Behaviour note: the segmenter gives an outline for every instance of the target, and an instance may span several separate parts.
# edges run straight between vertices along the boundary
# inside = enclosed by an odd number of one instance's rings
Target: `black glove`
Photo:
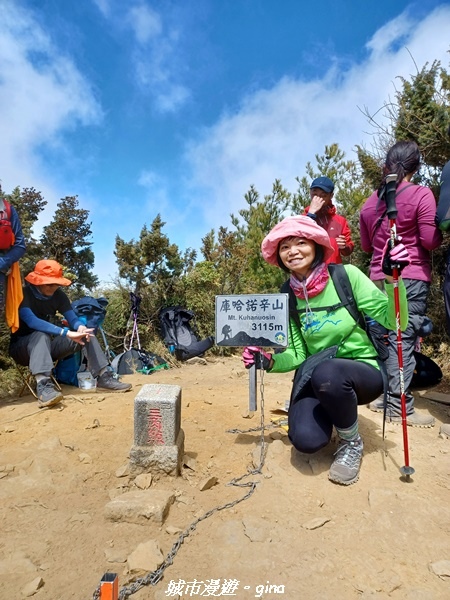
[[[407,249],[401,242],[399,238],[394,241],[391,239],[388,240],[385,246],[382,264],[382,272],[389,276],[392,276],[394,267],[396,268],[400,274],[404,267],[410,264],[410,257]]]

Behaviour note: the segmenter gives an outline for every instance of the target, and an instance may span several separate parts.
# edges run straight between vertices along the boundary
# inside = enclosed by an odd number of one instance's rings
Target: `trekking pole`
[[[401,418],[403,434],[403,439],[405,466],[401,467],[400,471],[408,482],[410,477],[415,471],[409,464],[409,457],[406,406],[406,399],[403,368],[403,359],[402,336],[400,322],[400,305],[398,284],[399,276],[399,270],[397,266],[393,265],[393,274],[394,298],[396,318],[397,351],[399,370],[399,375],[401,399]],[[397,237],[396,232],[396,219],[397,215],[396,202],[396,190],[397,174],[389,174],[386,178],[386,195],[387,215],[389,219],[390,237],[390,248],[393,248]]]
[[[255,412],[257,409],[257,368],[255,363],[249,368],[249,412]]]

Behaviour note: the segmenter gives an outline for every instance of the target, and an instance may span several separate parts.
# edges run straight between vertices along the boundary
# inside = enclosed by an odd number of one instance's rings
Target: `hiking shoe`
[[[354,441],[348,441],[340,439],[338,448],[335,454],[336,457],[330,469],[329,476],[329,480],[344,485],[349,485],[357,481],[359,477],[359,473],[363,454],[363,443],[361,437]]]
[[[450,424],[442,424],[440,430],[440,435],[443,437],[450,438]]]
[[[50,377],[45,377],[38,381],[37,385],[38,407],[40,408],[49,407],[59,403],[63,398],[62,392],[57,389],[52,381]]]
[[[383,395],[381,395],[369,404],[369,409],[374,412],[383,412],[384,410],[384,399]]]
[[[407,415],[407,425],[413,427],[422,427],[426,428],[433,427],[435,423],[435,419],[429,414],[421,414],[414,410],[411,414]],[[386,411],[386,418],[387,422],[396,423],[401,423],[401,414],[394,412],[394,409],[388,403]],[[382,395],[369,404],[369,409],[375,412],[384,413],[384,400]],[[401,409],[396,409],[397,411]]]
[[[97,382],[97,387],[111,391],[121,392],[125,392],[131,389],[132,385],[128,383],[124,383],[115,378],[111,371],[106,370],[103,374],[98,377]]]
[[[415,427],[429,428],[435,426],[435,418],[428,414],[418,413],[415,409],[412,413],[406,416],[408,426]],[[393,423],[401,423],[402,421],[401,415],[387,414],[387,421]]]

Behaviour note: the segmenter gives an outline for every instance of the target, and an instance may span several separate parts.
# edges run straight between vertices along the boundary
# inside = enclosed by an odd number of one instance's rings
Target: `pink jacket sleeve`
[[[372,253],[373,251],[372,241],[370,237],[368,228],[364,218],[363,211],[360,214],[360,241],[363,251],[368,253]]]
[[[435,199],[431,190],[423,187],[424,193],[419,202],[417,215],[418,217],[418,229],[420,242],[423,247],[429,251],[431,251],[437,248],[441,245],[443,237],[441,231],[437,228],[435,223],[436,203]]]

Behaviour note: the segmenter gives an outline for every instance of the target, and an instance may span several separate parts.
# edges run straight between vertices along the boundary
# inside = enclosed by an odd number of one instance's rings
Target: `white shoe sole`
[[[38,407],[41,408],[45,408],[53,406],[61,402],[63,398],[63,397],[62,393],[60,396],[56,396],[56,397],[46,402],[44,402],[40,400],[38,400]]]

